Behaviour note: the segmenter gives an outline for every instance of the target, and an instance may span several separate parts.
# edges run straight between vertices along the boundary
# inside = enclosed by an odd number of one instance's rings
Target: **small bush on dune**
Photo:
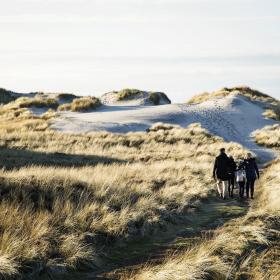
[[[277,105],[273,105],[272,104],[271,109],[268,109],[263,113],[264,117],[278,121],[280,121],[280,103]]]
[[[138,96],[139,95],[144,93],[145,92],[137,89],[124,89],[118,92],[118,100],[123,100]]]
[[[257,144],[273,148],[280,148],[280,125],[278,124],[274,124],[276,125],[268,126],[267,126],[261,129],[257,130],[253,133],[253,136]]]
[[[83,112],[93,110],[101,106],[102,105],[99,99],[95,97],[80,97],[82,98],[77,98],[75,99],[70,103],[63,104],[58,107],[58,110],[61,111],[65,111],[67,110],[75,112]]]
[[[12,94],[12,92],[7,90],[3,88],[0,88],[0,104],[6,104],[15,100],[16,99]]]
[[[232,93],[237,93],[242,95],[248,98],[253,101],[256,101],[254,100],[265,102],[269,104],[275,105],[280,104],[278,100],[266,94],[260,92],[249,87],[243,86],[237,86],[239,87],[225,88],[220,89],[222,90],[215,91],[211,93],[206,92],[201,94],[199,94],[193,97],[189,100],[187,102],[188,104],[192,104],[199,103],[219,97],[223,97],[227,96]]]
[[[33,107],[42,108],[46,107],[47,108],[51,108],[55,109],[58,107],[58,103],[56,99],[52,98],[45,97],[39,98],[41,97],[22,97],[20,98],[19,98],[15,101],[16,105],[20,108],[28,108]]]
[[[166,101],[164,102],[170,104],[171,102],[170,100],[165,93],[159,92],[152,92],[150,93],[149,94],[149,100],[150,100],[152,104],[157,105],[159,105],[161,100]]]

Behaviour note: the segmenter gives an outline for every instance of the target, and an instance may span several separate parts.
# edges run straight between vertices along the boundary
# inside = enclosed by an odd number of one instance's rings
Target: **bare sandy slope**
[[[198,122],[212,133],[222,137],[228,141],[234,141],[240,143],[254,152],[261,158],[266,161],[275,157],[274,153],[268,149],[262,148],[255,144],[251,137],[252,132],[267,125],[275,124],[275,121],[266,119],[261,114],[265,111],[260,104],[254,103],[240,95],[229,95],[229,96],[208,101],[198,104],[191,105],[183,104],[173,104],[157,106],[136,106],[126,105],[104,106],[94,112],[84,113],[63,112],[52,125],[52,128],[58,130],[66,132],[87,132],[99,130],[105,130],[113,132],[124,133],[132,131],[143,131],[158,122],[176,124],[185,127],[191,123]]]

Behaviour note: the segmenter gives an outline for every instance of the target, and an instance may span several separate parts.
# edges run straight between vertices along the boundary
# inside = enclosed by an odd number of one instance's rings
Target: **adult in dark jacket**
[[[228,192],[230,197],[233,197],[233,192],[235,181],[235,173],[236,169],[237,165],[236,167],[236,162],[234,160],[232,156],[230,156],[229,159],[229,165],[228,172],[229,176],[228,185]]]
[[[248,153],[246,158],[244,161],[245,170],[246,174],[246,195],[248,199],[249,197],[249,192],[252,199],[254,198],[254,187],[255,181],[258,177],[259,179],[259,171],[256,163],[255,158],[253,158],[251,153]]]
[[[221,151],[220,152],[219,156],[216,157],[213,170],[213,176],[217,183],[217,187],[219,195],[224,199],[225,199],[225,193],[226,185],[228,185],[229,176],[228,173],[229,163],[229,159],[225,152],[225,149],[223,148],[219,150]],[[221,188],[222,186],[222,190]]]

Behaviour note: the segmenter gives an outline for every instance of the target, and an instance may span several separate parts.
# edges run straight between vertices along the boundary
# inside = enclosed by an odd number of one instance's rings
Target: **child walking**
[[[245,184],[246,178],[246,174],[244,165],[241,161],[238,165],[238,167],[236,173],[236,181],[239,188],[239,197],[242,198],[244,197]]]

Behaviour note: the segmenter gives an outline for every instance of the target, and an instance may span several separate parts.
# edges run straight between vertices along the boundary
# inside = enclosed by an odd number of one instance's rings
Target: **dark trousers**
[[[235,177],[234,176],[230,176],[228,182],[228,190],[229,196],[233,196],[233,192],[234,186]]]
[[[246,188],[246,195],[248,199],[249,197],[249,193],[250,191],[250,195],[252,199],[254,194],[254,189],[255,179],[247,179]]]
[[[241,181],[243,182],[238,182],[239,190],[239,194],[240,198],[243,198],[244,196],[245,182],[246,181]]]

